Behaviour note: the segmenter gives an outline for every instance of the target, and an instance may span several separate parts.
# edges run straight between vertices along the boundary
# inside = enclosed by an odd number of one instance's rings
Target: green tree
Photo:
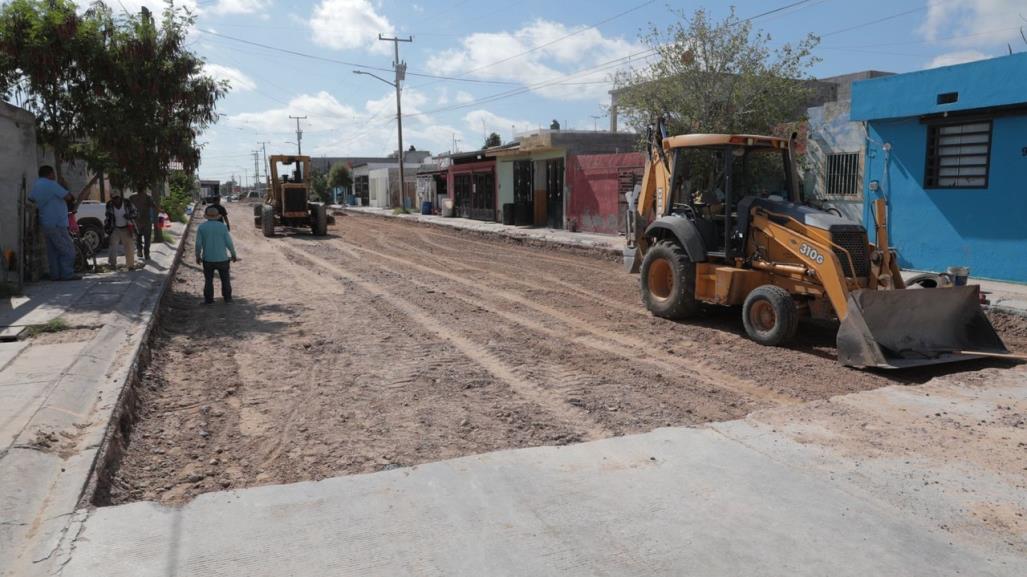
[[[216,103],[227,93],[228,83],[215,81],[203,72],[203,60],[188,49],[186,42],[188,31],[195,21],[193,14],[168,2],[159,26],[146,7],[137,14],[121,16],[108,45],[108,72],[103,75],[102,106],[108,115],[106,121],[98,121],[91,127],[98,145],[109,154],[115,168],[110,176],[114,184],[140,191],[150,190],[158,204],[161,185],[169,175],[174,161],[185,174],[194,174],[199,162],[201,152],[196,137],[217,120]]]
[[[330,202],[330,193],[328,181],[328,177],[322,172],[312,170],[310,178],[310,191],[313,195],[313,198],[325,203]]]
[[[102,89],[97,90],[104,115],[97,115],[91,130],[97,145],[108,154],[114,166],[111,172],[112,184],[141,192],[149,190],[156,204],[161,205],[160,192],[174,162],[185,173],[194,174],[200,160],[200,147],[197,142],[198,135],[217,120],[216,103],[227,94],[228,82],[219,82],[203,72],[203,60],[187,48],[186,41],[188,33],[196,19],[189,11],[167,2],[159,26],[149,9],[142,8],[139,13],[119,16],[107,44],[107,68],[101,77]]]
[[[188,205],[193,199],[193,195],[196,182],[193,177],[182,171],[175,171],[170,173],[168,180],[169,196],[164,200],[163,207],[170,219],[180,222],[186,222],[187,218],[185,210]]]
[[[495,132],[491,132],[485,141],[483,147],[484,150],[491,147],[502,146],[502,141],[501,136]]]
[[[55,167],[60,175],[62,161],[76,156],[75,146],[81,146],[87,135],[87,120],[95,103],[92,97],[97,88],[98,65],[103,59],[106,35],[110,30],[104,26],[104,7],[101,3],[79,15],[75,3],[69,0],[13,0],[0,7],[0,89],[5,99],[13,99],[36,116],[38,142],[54,149]],[[104,157],[97,152],[96,161]]]
[[[339,162],[332,165],[328,173],[327,182],[328,187],[332,189],[343,188],[349,190],[352,185],[352,177],[349,169],[345,163]]]
[[[663,30],[653,25],[640,40],[656,52],[657,61],[643,68],[619,74],[615,78],[617,103],[627,123],[640,131],[657,116],[664,115],[672,134],[707,132],[745,133],[770,133],[781,124],[801,118],[812,88],[808,82],[810,69],[819,60],[811,54],[820,39],[811,34],[795,44],[786,44],[775,50],[769,49],[770,35],[760,31],[753,31],[751,22],[739,19],[733,10],[720,22],[711,21],[704,10],[698,9],[690,17],[680,10],[679,19]]]

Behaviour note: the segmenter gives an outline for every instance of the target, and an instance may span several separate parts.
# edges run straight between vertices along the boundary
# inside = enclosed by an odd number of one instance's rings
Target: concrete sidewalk
[[[203,495],[178,509],[145,502],[95,510],[78,518],[62,575],[69,577],[277,577],[282,575],[385,576],[756,576],[1022,576],[1027,565],[1027,492],[1024,485],[1027,401],[1027,371],[1020,368],[951,376],[919,387],[895,387],[756,414],[747,419],[697,429],[676,428],[576,445],[499,452],[380,473]]]
[[[167,244],[154,244],[151,250],[152,261],[141,271],[88,275],[80,281],[29,284],[23,296],[0,301],[0,327],[22,327],[44,324],[59,318],[63,326],[56,332],[0,344],[0,575],[34,575],[51,571],[73,515],[81,500],[119,397],[135,366],[135,361],[161,297],[169,282],[186,226],[174,224]]]
[[[443,217],[436,215],[406,214],[393,214],[392,209],[333,205],[332,210],[345,212],[406,220],[483,234],[542,244],[556,245],[579,249],[592,250],[618,257],[622,254],[625,242],[623,236],[587,233],[553,229],[506,225],[489,221],[481,221],[464,218]]]

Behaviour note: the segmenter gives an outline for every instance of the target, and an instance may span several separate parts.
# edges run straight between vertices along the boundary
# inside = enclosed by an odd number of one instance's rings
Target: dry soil
[[[624,274],[618,264],[599,259],[491,241],[446,230],[369,216],[340,216],[325,239],[296,231],[267,240],[251,225],[251,205],[230,205],[241,261],[233,266],[234,303],[202,304],[202,273],[187,257],[164,303],[151,363],[141,383],[138,419],[110,491],[113,504],[146,499],[178,504],[207,491],[377,471],[500,449],[567,443],[650,430],[662,426],[692,425],[738,418],[758,409],[801,403],[896,384],[918,384],[943,374],[1009,366],[995,360],[894,373],[857,371],[836,364],[833,326],[802,325],[798,342],[790,348],[765,348],[744,338],[738,309],[713,309],[700,321],[677,323],[651,317],[640,304],[637,277]],[[998,324],[1013,346],[1027,348],[1024,319],[1003,318]]]

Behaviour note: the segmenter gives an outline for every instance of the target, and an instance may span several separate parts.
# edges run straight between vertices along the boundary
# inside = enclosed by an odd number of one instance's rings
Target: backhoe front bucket
[[[903,368],[981,358],[973,353],[1008,354],[1007,350],[980,306],[978,286],[961,286],[944,288],[886,290],[856,290],[849,295],[847,316],[841,323],[837,338],[838,359],[843,365],[858,367]]]

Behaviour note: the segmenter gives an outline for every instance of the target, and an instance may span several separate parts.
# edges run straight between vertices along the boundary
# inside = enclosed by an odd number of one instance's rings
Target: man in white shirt
[[[124,252],[128,270],[134,270],[135,260],[134,233],[136,213],[132,203],[125,201],[120,193],[115,192],[106,206],[106,214],[105,229],[109,235],[108,264],[112,269],[116,269],[118,251],[120,246]]]

